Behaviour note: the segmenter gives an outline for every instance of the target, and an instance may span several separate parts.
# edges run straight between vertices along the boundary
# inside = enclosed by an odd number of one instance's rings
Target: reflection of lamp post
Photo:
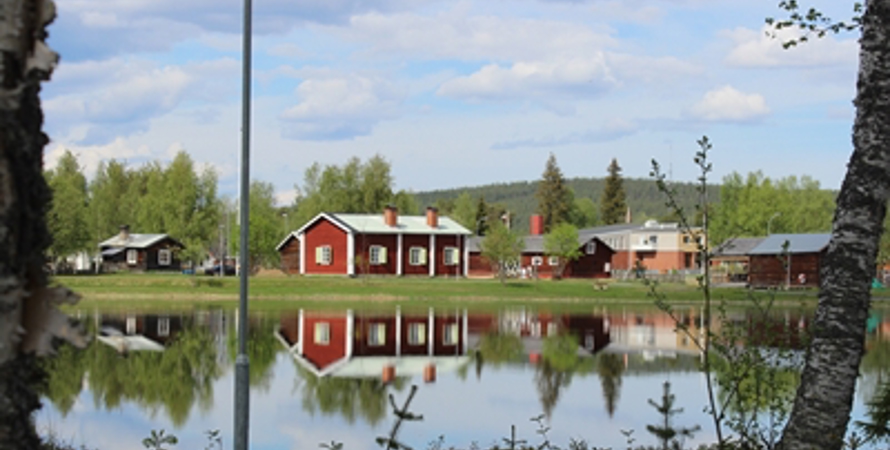
[[[773,220],[781,215],[781,212],[776,212],[768,219],[767,230],[767,235],[768,237],[771,233],[771,224]]]

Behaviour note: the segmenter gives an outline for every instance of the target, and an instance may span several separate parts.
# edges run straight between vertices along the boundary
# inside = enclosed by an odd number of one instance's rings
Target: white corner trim
[[[351,276],[355,274],[355,235],[351,232],[347,232],[347,275]]]

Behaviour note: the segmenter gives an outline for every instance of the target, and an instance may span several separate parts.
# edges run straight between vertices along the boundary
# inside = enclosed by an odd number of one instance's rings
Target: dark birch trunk
[[[42,372],[35,363],[34,348],[28,345],[29,330],[44,330],[45,322],[31,327],[29,321],[36,318],[33,313],[46,318],[48,301],[45,277],[42,270],[44,251],[51,242],[43,219],[50,194],[42,175],[42,161],[43,149],[48,140],[41,130],[43,119],[39,98],[40,83],[48,78],[58,58],[45,44],[45,26],[55,17],[54,5],[51,0],[0,0],[0,449],[17,448],[38,448],[39,442],[30,415],[41,405],[33,387],[42,377]]]
[[[854,150],[837,201],[831,241],[820,271],[821,283],[813,337],[792,412],[779,445],[785,450],[840,449],[847,429],[859,367],[864,348],[866,321],[870,304],[870,284],[875,272],[875,264],[890,187],[890,0],[868,0],[863,16],[859,71],[855,104],[857,111],[853,133]]]

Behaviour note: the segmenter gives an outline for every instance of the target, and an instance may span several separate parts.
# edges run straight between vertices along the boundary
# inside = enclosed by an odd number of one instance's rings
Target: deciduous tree
[[[500,281],[505,284],[508,266],[514,263],[518,263],[524,246],[524,241],[522,237],[508,229],[497,220],[490,225],[487,233],[480,243],[481,253],[482,257],[486,259],[497,273]]]
[[[50,209],[47,216],[47,222],[54,241],[49,249],[56,259],[63,258],[73,253],[89,248],[90,237],[88,227],[87,183],[75,156],[67,149],[58,162],[56,168],[47,174],[48,183],[53,195]]]
[[[553,257],[557,257],[558,263],[553,274],[554,280],[561,278],[566,266],[570,261],[577,260],[582,254],[578,240],[579,240],[578,230],[575,226],[567,223],[557,224],[549,233],[544,235],[544,250],[547,255]]]

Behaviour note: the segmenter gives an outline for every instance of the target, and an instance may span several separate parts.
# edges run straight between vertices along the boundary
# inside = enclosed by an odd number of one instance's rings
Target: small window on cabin
[[[559,257],[557,256],[551,256],[548,258],[548,262],[549,266],[554,267],[559,265]]]
[[[171,250],[167,249],[160,249],[158,252],[158,265],[163,266],[170,266],[172,259],[172,254]]]
[[[458,254],[458,249],[455,247],[445,247],[443,254],[443,261],[445,265],[450,266],[457,265],[459,260]]]
[[[596,250],[596,243],[592,241],[586,244],[586,248],[585,250],[586,254],[591,255],[595,254]]]
[[[169,336],[170,332],[170,319],[166,317],[162,318],[159,318],[157,324],[157,333],[159,337],[164,337]]]
[[[459,329],[457,324],[453,323],[447,324],[443,327],[443,345],[450,346],[457,345],[458,341],[458,333]]]
[[[369,263],[372,265],[381,265],[386,263],[387,257],[387,251],[386,247],[374,245],[369,247]]]
[[[648,241],[650,245],[657,245],[658,237],[657,235],[652,235],[650,236]]]
[[[321,265],[330,265],[332,262],[332,251],[331,246],[320,246],[316,248],[316,264]]]
[[[330,328],[329,323],[325,322],[320,322],[315,324],[314,329],[314,343],[320,345],[328,345],[330,341]]]
[[[132,265],[136,265],[138,262],[138,250],[134,249],[129,249],[126,254],[127,260],[127,264]]]
[[[385,345],[386,341],[386,324],[382,323],[373,323],[369,325],[368,338],[368,346],[381,346]]]
[[[409,264],[413,266],[418,266],[426,264],[426,249],[422,247],[411,247],[409,250]]]
[[[543,258],[540,256],[535,256],[531,258],[531,265],[534,266],[539,266],[543,265]]]
[[[422,345],[426,343],[426,324],[420,323],[410,323],[408,329],[408,345]]]
[[[689,244],[691,241],[691,237],[688,235],[684,235],[683,240],[684,244]]]

